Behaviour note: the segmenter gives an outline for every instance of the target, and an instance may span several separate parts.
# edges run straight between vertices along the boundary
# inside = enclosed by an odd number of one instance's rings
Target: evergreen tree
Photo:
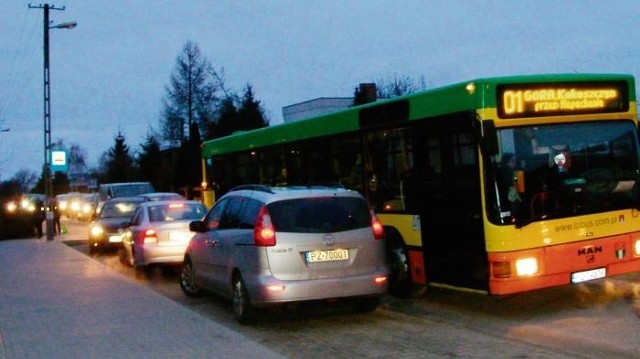
[[[231,134],[238,130],[239,116],[237,108],[236,108],[234,99],[231,95],[223,99],[218,113],[218,119],[216,128],[218,133],[210,133],[210,138],[218,138],[230,135]]]
[[[251,84],[247,84],[244,90],[244,92],[238,111],[238,130],[247,131],[268,126],[268,120],[265,119],[264,112],[260,105],[260,101],[256,100],[253,91]]]
[[[134,174],[135,172],[133,156],[129,153],[129,148],[125,142],[125,137],[120,131],[117,136],[114,138],[115,142],[113,147],[107,151],[105,158],[105,164],[106,168],[104,180],[105,183],[120,182],[127,182],[135,179]]]
[[[69,181],[67,177],[66,173],[58,172],[51,172],[51,179],[53,195],[69,192]],[[45,193],[45,186],[44,171],[42,171],[40,176],[37,181],[34,187],[30,190],[30,192],[43,194]],[[29,191],[25,191],[25,193]]]
[[[66,172],[56,172],[52,174],[52,186],[53,194],[56,195],[70,192],[70,182]]]
[[[169,191],[171,187],[170,181],[166,174],[169,172],[169,167],[165,165],[163,160],[159,142],[154,134],[148,134],[145,141],[141,146],[141,151],[137,158],[137,163],[141,180],[151,182],[155,189],[159,191]]]

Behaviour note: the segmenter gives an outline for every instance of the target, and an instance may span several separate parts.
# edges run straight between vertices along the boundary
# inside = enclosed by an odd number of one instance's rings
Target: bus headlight
[[[515,264],[517,276],[530,276],[536,274],[538,271],[538,264],[536,258],[531,257],[529,258],[523,258],[516,260]]]
[[[634,246],[635,252],[635,256],[640,256],[640,238],[638,239],[636,239]]]

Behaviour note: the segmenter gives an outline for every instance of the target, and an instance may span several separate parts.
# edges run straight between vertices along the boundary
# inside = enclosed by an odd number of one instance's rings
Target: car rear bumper
[[[184,244],[176,245],[161,245],[155,244],[151,245],[147,244],[141,247],[137,253],[139,263],[146,265],[160,263],[175,264],[182,263],[188,243]]]
[[[357,276],[321,279],[298,281],[284,281],[278,280],[270,276],[265,276],[257,277],[252,281],[248,278],[244,278],[249,296],[253,305],[269,304],[337,298],[364,296],[375,296],[384,294],[386,292],[388,283],[388,272],[384,271],[378,271],[378,272]],[[387,279],[381,282],[377,280],[383,277]]]

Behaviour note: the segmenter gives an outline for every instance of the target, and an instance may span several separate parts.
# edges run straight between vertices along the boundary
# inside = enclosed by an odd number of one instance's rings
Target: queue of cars
[[[71,193],[61,194],[56,196],[57,204],[59,213],[71,219],[75,219],[83,221],[89,221],[100,201],[99,197],[97,193],[89,193],[69,192]]]
[[[233,189],[222,196],[208,212],[202,203],[166,194],[148,194],[108,199],[99,211],[95,211],[90,230],[89,245],[91,253],[108,248],[117,248],[120,259],[125,264],[140,268],[153,264],[181,264],[179,284],[186,296],[196,296],[207,291],[232,299],[234,318],[243,324],[252,322],[259,307],[306,301],[337,299],[349,301],[356,312],[369,312],[376,309],[382,295],[386,292],[389,272],[385,259],[383,227],[363,196],[354,191],[331,187],[272,187],[260,185],[245,185]]]

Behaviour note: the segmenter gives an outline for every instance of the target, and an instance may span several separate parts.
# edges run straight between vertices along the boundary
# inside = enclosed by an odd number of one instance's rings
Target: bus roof
[[[271,145],[356,131],[360,129],[363,113],[371,113],[370,120],[376,122],[376,116],[400,114],[406,116],[408,121],[422,118],[486,108],[496,107],[496,88],[502,84],[520,84],[607,81],[622,81],[627,82],[629,101],[635,101],[635,86],[633,76],[624,74],[570,74],[551,74],[482,78],[396,97],[310,118],[244,132],[240,132],[224,137],[203,142],[202,155],[205,159],[210,156],[240,151],[253,148],[259,148]]]

